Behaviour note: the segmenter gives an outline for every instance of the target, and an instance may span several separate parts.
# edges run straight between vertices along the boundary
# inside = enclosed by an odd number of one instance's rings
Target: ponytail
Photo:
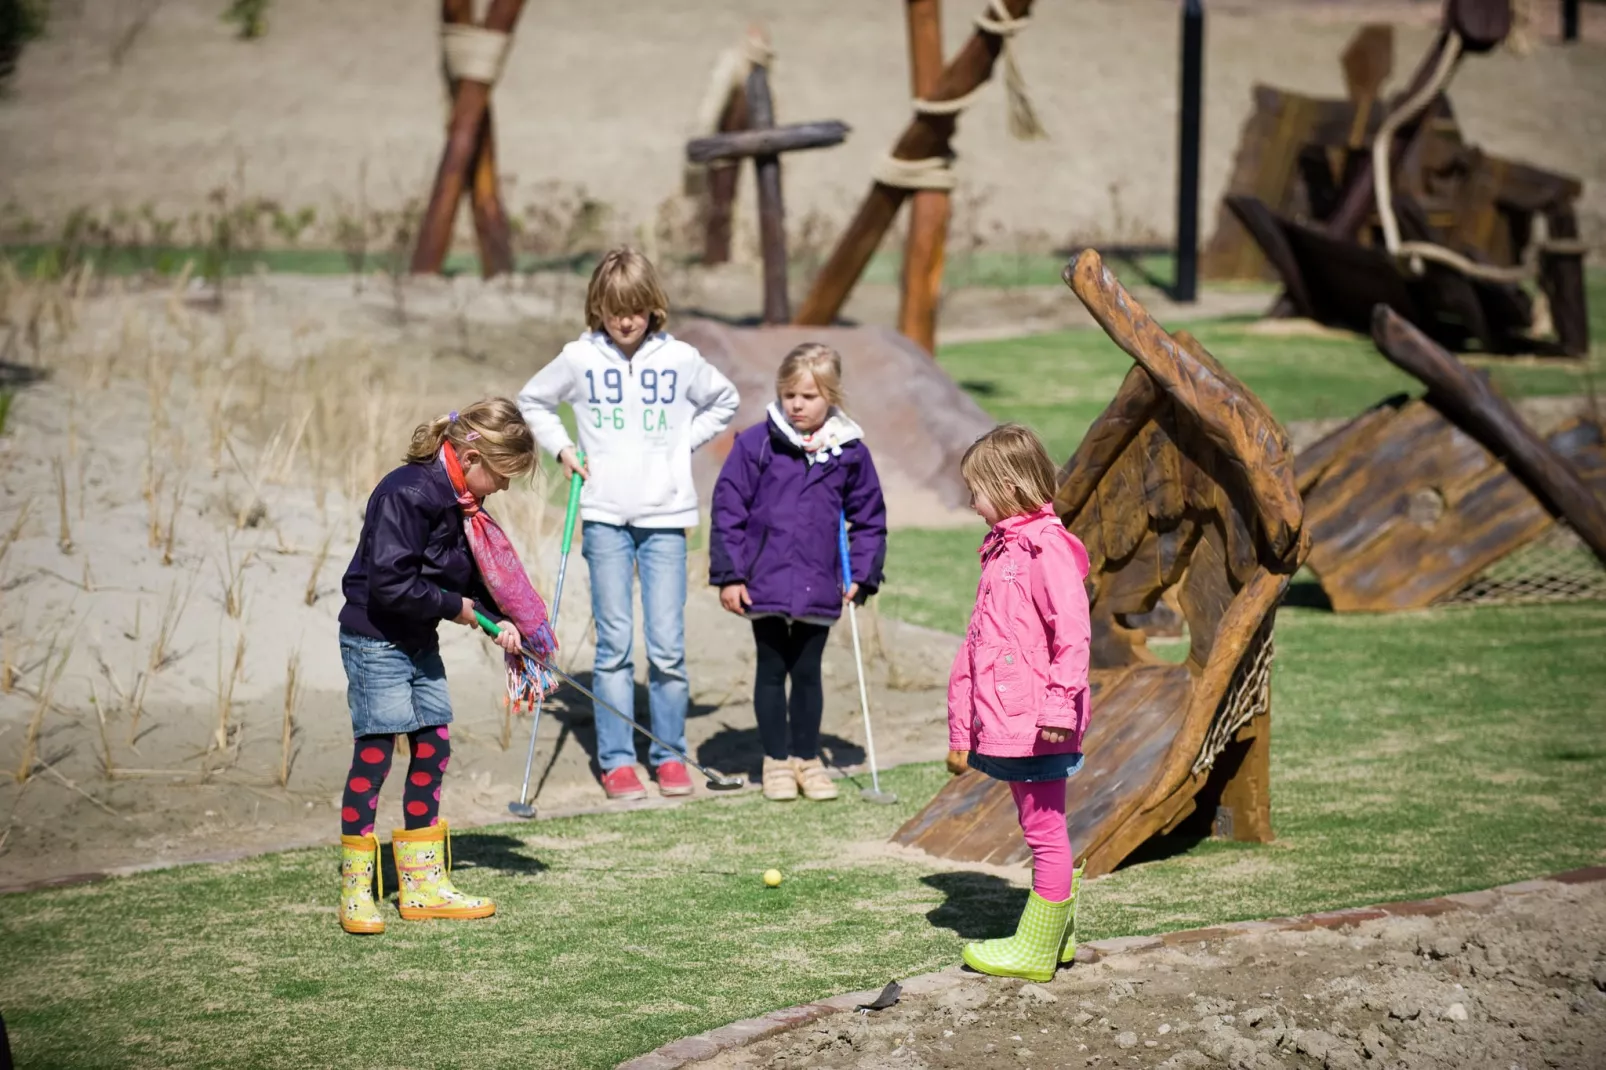
[[[511,478],[532,472],[536,464],[536,444],[533,434],[514,403],[507,398],[488,398],[416,426],[405,459],[408,463],[423,464],[433,463],[444,442],[450,442],[459,455],[471,449],[479,453],[487,465],[501,475]]]

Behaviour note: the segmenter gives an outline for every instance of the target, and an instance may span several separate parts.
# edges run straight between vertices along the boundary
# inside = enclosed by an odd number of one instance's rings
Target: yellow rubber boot
[[[449,876],[450,864],[449,834],[445,821],[436,826],[413,830],[393,829],[393,847],[400,889],[398,899],[401,917],[406,920],[483,918],[495,914],[495,905],[490,899],[466,895],[455,888]]]
[[[965,964],[980,972],[996,976],[1018,977],[1037,982],[1048,982],[1054,975],[1067,926],[1072,901],[1070,897],[1057,903],[1045,900],[1032,891],[1013,937],[969,943],[963,949],[962,957]]]
[[[342,890],[340,912],[342,928],[350,934],[377,934],[384,932],[385,924],[376,902],[374,888],[377,881],[380,899],[384,897],[378,838],[371,834],[356,836],[342,834]]]

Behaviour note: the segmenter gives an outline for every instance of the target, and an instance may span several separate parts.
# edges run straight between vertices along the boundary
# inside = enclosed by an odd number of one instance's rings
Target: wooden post
[[[1202,0],[1185,0],[1182,6],[1182,35],[1180,73],[1179,149],[1174,299],[1182,303],[1194,303],[1197,294],[1198,244],[1199,160],[1201,138],[1204,16]]]
[[[1539,282],[1550,303],[1552,318],[1559,346],[1567,355],[1588,358],[1590,346],[1589,327],[1582,246],[1571,249],[1542,249],[1540,257]],[[1548,238],[1554,242],[1578,243],[1578,230],[1575,211],[1570,203],[1560,202],[1546,212]]]
[[[771,153],[755,157],[761,246],[764,280],[763,323],[767,325],[785,324],[791,317],[787,285],[787,253],[779,154]],[[746,93],[750,130],[760,130],[774,126],[773,108],[765,66],[755,64],[748,75]]]
[[[948,190],[916,190],[913,195],[904,259],[898,330],[930,353],[934,353],[937,310],[945,263],[945,247],[951,209]],[[940,0],[906,0],[912,92],[916,98],[929,99],[937,92],[942,70]]]
[[[733,208],[741,169],[739,160],[712,163],[708,169],[704,252],[703,262],[710,265],[727,263],[730,258]],[[720,119],[718,130],[723,133],[747,129],[748,115],[745,93],[732,91]]]
[[[909,190],[878,182],[874,182],[817,278],[795,320],[800,325],[826,326],[833,322],[886,233]],[[979,28],[943,71],[929,100],[950,100],[966,96],[987,81],[1004,43],[1000,37]],[[955,116],[918,115],[908,124],[893,149],[893,157],[905,160],[926,159],[946,149],[955,127]],[[1033,0],[1003,0],[1010,17],[1018,19],[1028,15]]]
[[[458,203],[467,187],[473,190],[472,196],[482,259],[482,272],[487,276],[512,269],[510,243],[506,228],[506,216],[496,192],[494,145],[490,136],[489,84],[471,79],[459,79],[454,86],[453,105],[446,142],[412,260],[412,273],[439,273],[450,245]],[[511,34],[525,0],[493,0],[484,24],[485,29]],[[473,8],[469,0],[443,0],[443,21],[458,23],[469,21],[462,15]],[[480,225],[502,228],[499,238],[494,231],[478,231]],[[474,167],[473,186],[469,181],[470,166]]]
[[[1606,506],[1571,466],[1525,424],[1506,400],[1492,390],[1488,383],[1398,314],[1381,304],[1374,309],[1372,334],[1376,345],[1387,358],[1429,386],[1428,400],[1458,426],[1504,462],[1513,475],[1523,482],[1553,513],[1566,520],[1602,562],[1606,564]]]
[[[1270,815],[1270,742],[1271,718],[1268,712],[1255,717],[1237,733],[1233,741],[1216,760],[1227,779],[1221,790],[1214,819],[1214,827],[1217,837],[1242,842],[1271,842],[1274,838]]]
[[[1562,7],[1562,40],[1569,43],[1578,41],[1579,36],[1579,21],[1580,7],[1579,0],[1563,0]]]

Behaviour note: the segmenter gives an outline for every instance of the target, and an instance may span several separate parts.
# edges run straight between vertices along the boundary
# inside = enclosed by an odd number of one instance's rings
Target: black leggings
[[[789,757],[811,759],[818,756],[818,739],[823,710],[821,662],[830,627],[768,616],[752,621],[757,652],[754,688],[754,704],[761,740],[766,756],[782,761]],[[787,694],[787,677],[791,680],[790,701]]]
[[[408,775],[403,791],[404,827],[409,830],[432,826],[438,822],[441,782],[450,758],[449,729],[431,726],[408,733],[411,756]],[[374,816],[380,790],[390,770],[396,738],[393,734],[356,737],[352,764],[343,793],[342,806],[342,833],[346,835],[364,835],[374,830]]]

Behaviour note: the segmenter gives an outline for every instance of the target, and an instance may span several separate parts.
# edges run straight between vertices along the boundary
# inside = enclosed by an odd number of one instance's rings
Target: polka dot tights
[[[438,824],[441,784],[450,756],[449,728],[442,726],[423,728],[408,734],[411,758],[403,793],[405,827],[410,830]],[[391,766],[396,737],[388,735],[358,736],[354,742],[354,756],[343,794],[341,817],[342,834],[363,835],[373,832],[379,793]]]

